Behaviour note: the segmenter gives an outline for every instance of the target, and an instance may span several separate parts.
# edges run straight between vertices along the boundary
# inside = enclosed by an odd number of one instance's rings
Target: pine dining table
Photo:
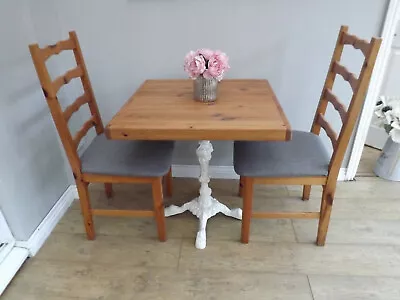
[[[200,166],[200,185],[199,196],[179,207],[172,204],[164,210],[167,217],[189,211],[199,219],[199,225],[195,245],[199,249],[204,249],[206,245],[206,230],[207,220],[218,213],[241,220],[243,211],[239,208],[230,209],[212,196],[212,191],[208,184],[210,180],[209,171],[209,163],[212,157],[213,148],[211,141],[215,140],[266,141],[286,141],[291,139],[291,127],[268,81],[259,79],[227,79],[219,82],[217,102],[210,104],[193,101],[193,82],[189,79],[175,80],[146,80],[112,119],[106,127],[106,134],[109,139],[126,140],[195,140],[200,142],[196,152]]]

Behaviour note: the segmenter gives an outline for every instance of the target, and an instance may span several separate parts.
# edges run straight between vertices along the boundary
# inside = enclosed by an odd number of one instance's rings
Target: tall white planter
[[[386,142],[378,159],[374,169],[374,173],[378,176],[385,179],[393,181],[400,181],[400,144],[395,142],[389,137]]]

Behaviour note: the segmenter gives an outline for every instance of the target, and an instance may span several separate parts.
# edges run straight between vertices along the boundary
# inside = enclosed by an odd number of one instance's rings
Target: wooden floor
[[[367,157],[363,157],[362,174],[356,181],[339,183],[326,247],[314,246],[317,227],[317,220],[253,220],[252,225],[251,243],[247,245],[239,244],[241,222],[221,216],[211,219],[208,225],[208,244],[206,250],[195,250],[194,239],[197,226],[196,218],[188,214],[169,218],[167,222],[169,239],[165,244],[156,241],[156,228],[152,219],[113,218],[97,217],[95,223],[98,235],[96,241],[86,241],[78,205],[74,204],[36,257],[28,260],[10,286],[1,300],[14,300],[119,299],[203,299],[293,299],[297,300],[400,299],[400,184],[374,178],[370,170],[378,152],[367,148]],[[321,189],[315,186],[309,202],[300,201],[301,188],[296,186],[278,186],[274,187],[257,187],[255,193],[255,209],[285,210],[318,209]],[[129,207],[151,205],[151,187],[122,185],[115,188],[116,194],[112,201],[106,200],[101,186],[92,186],[91,193],[96,206]],[[232,180],[212,180],[215,197],[232,207],[242,205],[237,195],[237,182]],[[175,197],[167,202],[181,203],[196,196],[198,186],[195,179],[175,179]]]
[[[371,147],[370,147],[365,146],[363,151],[362,158],[361,156],[360,164],[357,171],[357,175],[358,177],[363,176],[368,176],[366,177],[374,176],[373,172],[373,168],[375,164],[376,161],[381,153],[380,150],[375,149]]]

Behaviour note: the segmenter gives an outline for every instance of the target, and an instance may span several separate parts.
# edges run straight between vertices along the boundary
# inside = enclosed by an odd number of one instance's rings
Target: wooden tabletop
[[[289,123],[272,89],[267,80],[223,80],[218,87],[218,98],[215,104],[206,104],[192,100],[192,94],[193,84],[191,80],[147,80],[142,85],[114,117],[106,127],[106,133],[109,138],[129,140],[141,139],[152,140],[283,140],[288,140],[292,137]]]

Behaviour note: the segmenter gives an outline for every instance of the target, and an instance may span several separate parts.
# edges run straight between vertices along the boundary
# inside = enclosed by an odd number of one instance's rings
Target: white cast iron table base
[[[189,211],[199,219],[199,228],[197,234],[195,246],[198,249],[204,249],[206,246],[206,229],[207,221],[218,213],[222,213],[227,216],[242,220],[242,211],[240,208],[230,209],[225,205],[221,203],[216,199],[211,196],[212,191],[208,184],[210,180],[209,173],[209,162],[211,159],[211,154],[213,150],[212,144],[208,141],[200,141],[196,152],[200,165],[201,172],[200,174],[199,181],[201,185],[199,192],[199,196],[191,201],[186,203],[180,207],[173,205],[170,206],[165,209],[165,216],[167,217],[182,213],[186,211]]]

